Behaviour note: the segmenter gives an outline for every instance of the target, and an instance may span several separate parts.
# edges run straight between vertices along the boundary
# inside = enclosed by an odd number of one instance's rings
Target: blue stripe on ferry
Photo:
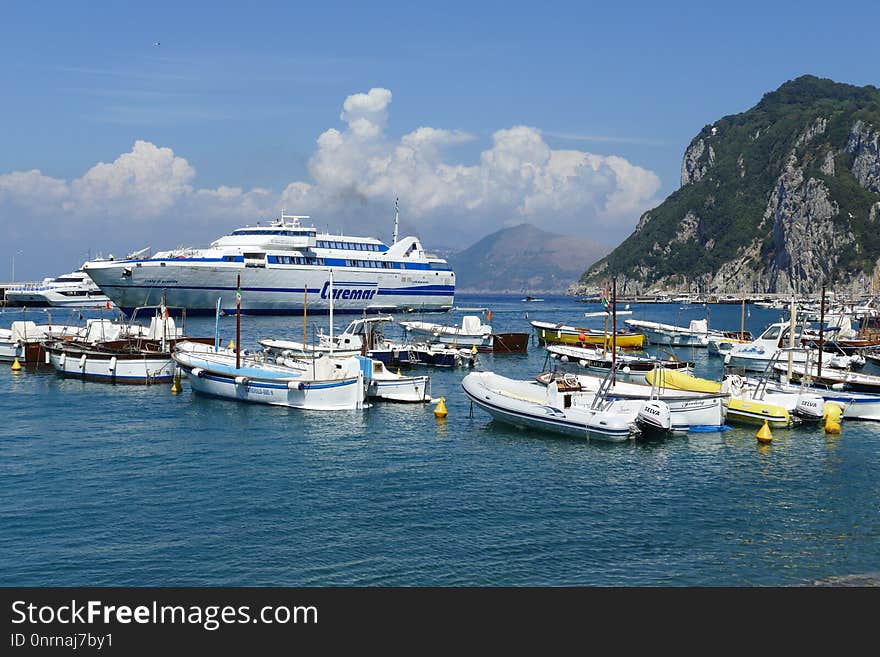
[[[412,287],[396,288],[379,288],[379,294],[428,294],[445,293],[450,294],[454,292],[455,285],[417,285]],[[234,286],[189,286],[169,285],[137,285],[108,283],[103,287],[142,289],[163,289],[233,291],[238,289]],[[276,292],[299,293],[305,292],[306,288],[274,288],[252,287],[242,287],[242,292]],[[334,281],[334,286],[362,286],[375,287],[378,283],[346,283]],[[308,293],[319,293],[322,288],[308,288]]]
[[[130,264],[147,263],[179,263],[183,262],[230,263],[243,263],[245,259],[241,256],[228,256],[217,258],[201,258],[193,257],[135,260],[119,260],[115,262]],[[436,263],[416,263],[382,260],[371,260],[377,262],[392,264],[392,269],[411,270],[427,270],[451,272],[452,268],[448,266],[443,267]],[[324,258],[324,266],[331,266],[347,268],[372,269],[372,267],[364,267],[346,264],[346,260],[356,260],[356,258],[338,258],[319,256]],[[279,263],[274,259],[280,254],[268,254],[268,264],[288,264],[292,266],[303,266],[314,267],[319,265],[300,263]]]

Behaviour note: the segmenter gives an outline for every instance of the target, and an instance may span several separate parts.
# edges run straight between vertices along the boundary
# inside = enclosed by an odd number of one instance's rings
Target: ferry
[[[136,307],[160,302],[164,293],[168,305],[186,308],[188,314],[215,314],[219,297],[222,310],[228,314],[236,311],[237,276],[241,275],[241,313],[275,315],[329,312],[331,292],[335,312],[361,313],[412,312],[446,312],[454,306],[455,274],[445,259],[428,253],[416,236],[398,237],[398,216],[396,212],[392,244],[388,245],[374,237],[356,237],[317,232],[317,228],[302,223],[310,217],[281,213],[279,218],[263,225],[241,227],[211,243],[208,249],[176,249],[144,257],[146,250],[115,260],[103,259],[86,262],[83,268],[106,295],[127,315]],[[330,284],[331,269],[334,283]]]
[[[61,276],[44,278],[41,283],[33,283],[14,285],[7,289],[5,295],[6,304],[10,306],[42,307],[110,308],[110,300],[84,271],[81,269]]]

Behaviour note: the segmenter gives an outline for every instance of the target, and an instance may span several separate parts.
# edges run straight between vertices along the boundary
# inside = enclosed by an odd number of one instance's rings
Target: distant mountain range
[[[527,294],[542,293],[563,293],[583,271],[585,264],[595,262],[612,248],[587,239],[550,233],[526,223],[492,233],[465,250],[448,256],[449,261],[456,271],[456,291],[491,292],[506,292]]]
[[[643,214],[634,232],[605,258],[589,267],[578,284],[569,290],[573,295],[598,291],[613,276],[617,276],[619,293],[634,294],[663,291],[719,293],[761,292],[808,293],[819,291],[824,283],[844,293],[859,294],[878,289],[880,280],[880,90],[872,86],[859,87],[804,75],[765,95],[758,104],[743,113],[727,116],[703,128],[686,149],[681,167],[681,187],[657,207]]]

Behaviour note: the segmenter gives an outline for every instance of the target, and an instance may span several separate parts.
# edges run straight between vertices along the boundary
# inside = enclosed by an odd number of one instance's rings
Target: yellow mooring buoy
[[[17,357],[16,356],[13,363],[11,366],[11,370],[14,372],[20,372],[22,368],[22,366],[19,361]]]
[[[757,440],[762,443],[770,443],[773,439],[771,431],[767,419],[764,419],[764,424],[759,430],[756,435]]]
[[[438,402],[434,411],[435,418],[440,419],[445,419],[448,413],[445,403],[445,397],[441,397]]]
[[[839,434],[841,431],[841,426],[840,421],[843,411],[842,407],[836,404],[829,403],[825,405],[825,420],[824,429],[827,434]]]
[[[175,372],[171,388],[171,392],[174,394],[180,393],[182,389],[181,382],[181,376],[179,372]]]

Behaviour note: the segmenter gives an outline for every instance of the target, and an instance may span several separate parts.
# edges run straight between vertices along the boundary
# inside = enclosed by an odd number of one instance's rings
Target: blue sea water
[[[297,586],[474,585],[733,586],[800,585],[880,571],[880,424],[846,421],[840,436],[827,436],[816,426],[775,431],[771,446],[758,445],[753,427],[679,436],[661,441],[602,444],[511,428],[494,422],[477,408],[472,418],[459,382],[467,371],[431,369],[432,393],[446,398],[448,420],[437,422],[431,405],[377,404],[363,412],[318,413],[246,404],[194,395],[185,381],[182,394],[172,395],[168,386],[130,387],[63,379],[48,368],[14,374],[4,365],[0,375],[0,585],[266,585]],[[582,314],[599,308],[560,296],[529,304],[514,296],[458,296],[458,305],[490,308],[495,331],[530,331],[526,318],[587,324]],[[708,316],[713,328],[739,329],[740,306],[633,305],[633,318],[682,323]],[[261,337],[301,337],[302,319],[294,317],[246,317],[242,319],[242,345],[254,349]],[[531,342],[528,355],[480,355],[479,368],[531,379],[544,366],[544,349]],[[697,360],[697,376],[718,377],[721,360],[687,348],[676,353]],[[779,317],[779,311],[749,307],[745,327],[755,333]],[[189,335],[213,335],[213,318],[190,318]],[[224,344],[235,335],[235,316],[220,320]],[[11,308],[0,314],[0,326],[8,327],[22,312]],[[463,312],[425,317],[459,323]],[[327,317],[308,317],[309,327],[326,325]],[[55,310],[52,320],[65,321],[70,311]],[[28,312],[29,317],[45,322],[45,312]],[[351,317],[336,317],[339,331]]]

